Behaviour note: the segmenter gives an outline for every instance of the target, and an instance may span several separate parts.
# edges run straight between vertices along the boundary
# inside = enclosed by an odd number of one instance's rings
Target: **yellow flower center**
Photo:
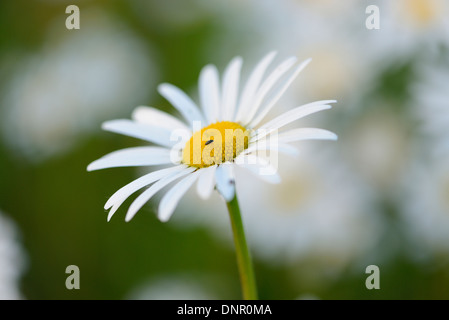
[[[210,125],[195,132],[185,146],[183,152],[182,162],[187,165],[199,168],[202,168],[232,160],[248,147],[248,141],[249,131],[238,123],[226,121],[222,121]]]

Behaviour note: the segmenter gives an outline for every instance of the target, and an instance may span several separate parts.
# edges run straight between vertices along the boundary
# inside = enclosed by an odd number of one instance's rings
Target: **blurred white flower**
[[[370,193],[357,179],[350,168],[343,166],[336,153],[321,153],[314,149],[303,149],[297,159],[287,158],[280,163],[279,170],[284,183],[276,188],[260,184],[253,186],[241,182],[242,196],[242,210],[245,222],[248,226],[247,231],[249,240],[259,255],[269,260],[283,258],[292,261],[307,254],[324,255],[348,262],[374,244],[377,239],[378,221],[370,199]],[[258,194],[257,199],[249,195],[254,193]]]
[[[432,156],[447,156],[449,153],[449,134],[448,130],[449,126],[449,61],[439,63],[439,62],[433,60],[429,61],[423,61],[419,66],[417,73],[417,80],[414,84],[411,89],[413,100],[413,111],[419,122],[419,129],[422,134],[422,138]]]
[[[405,222],[406,230],[411,246],[409,246],[410,252],[414,257],[423,259],[431,257],[435,253],[449,254],[449,135],[448,131],[449,125],[449,73],[448,69],[449,61],[430,56],[422,60],[416,69],[416,81],[411,88],[412,104],[412,110],[417,120],[417,129],[419,133],[415,154],[406,167],[406,173],[402,182],[401,216]]]
[[[366,183],[376,189],[377,194],[383,196],[387,195],[396,189],[403,173],[403,169],[411,154],[414,142],[409,129],[409,120],[400,115],[395,112],[393,107],[388,107],[388,102],[382,101],[383,104],[364,112],[353,124],[346,126],[345,138],[341,140],[342,149],[344,150],[344,159],[353,170],[353,172],[363,178]]]
[[[403,198],[401,202],[402,206],[401,216],[404,222],[406,229],[408,239],[411,245],[408,246],[409,252],[413,257],[420,259],[425,259],[430,257],[434,254],[449,254],[449,164],[447,156],[446,158],[434,159],[428,163],[421,161],[413,161],[408,167],[408,172],[403,182]]]
[[[73,32],[61,32],[59,27],[52,28],[42,49],[32,55],[23,57],[13,70],[12,75],[3,91],[1,126],[4,139],[11,148],[33,161],[39,161],[68,150],[82,136],[92,132],[97,126],[100,119],[121,114],[132,106],[148,99],[148,89],[155,79],[155,69],[149,49],[128,29],[119,22],[99,11],[83,11],[82,28]]]
[[[24,269],[25,256],[22,248],[18,240],[18,231],[14,223],[0,212],[0,300],[11,300],[22,299],[24,298],[20,290],[19,281]]]
[[[282,184],[274,186],[261,183],[257,184],[251,183],[251,177],[243,172],[236,173],[236,183],[246,232],[250,247],[256,256],[274,264],[294,263],[307,255],[318,256],[327,256],[327,261],[334,260],[336,264],[344,266],[377,243],[380,223],[375,211],[370,191],[357,178],[351,168],[345,166],[336,153],[325,153],[303,146],[297,158],[283,157],[279,162],[279,173],[282,179]],[[229,240],[231,239],[227,226],[229,222],[225,208],[217,198],[211,200],[204,206],[198,208],[196,197],[191,193],[185,202],[187,214],[175,217],[174,222],[178,226],[206,225],[213,228],[213,233]]]
[[[210,281],[203,281],[197,277],[186,275],[174,275],[170,276],[166,276],[153,279],[142,284],[133,289],[127,296],[127,299],[136,300],[215,300],[219,298],[209,285],[202,285],[205,283],[210,283]],[[208,280],[207,278],[202,280]]]
[[[358,1],[351,0],[345,1],[308,1],[286,0],[273,1],[269,0],[248,0],[244,1],[229,1],[220,5],[213,1],[208,1],[204,5],[216,10],[215,14],[229,30],[223,38],[218,37],[212,40],[207,51],[208,56],[228,56],[235,46],[228,44],[239,43],[240,39],[252,36],[240,45],[250,60],[270,48],[274,48],[285,54],[294,54],[301,58],[312,57],[317,65],[313,71],[305,70],[302,77],[292,87],[285,97],[289,101],[315,100],[319,97],[332,97],[339,101],[344,101],[340,108],[348,108],[352,105],[348,102],[354,100],[369,86],[374,74],[370,70],[372,57],[367,48],[358,38],[359,30],[365,28],[364,19],[365,15],[364,8],[360,8]],[[247,30],[243,36],[239,30]]]
[[[401,31],[401,36],[411,36],[406,34],[409,32],[414,34],[414,40],[436,41],[441,40],[447,41],[449,22],[448,24],[447,17],[449,6],[446,0],[399,0],[395,1],[386,1],[394,13],[395,21],[395,27]]]
[[[436,50],[441,43],[448,44],[449,34],[449,22],[447,18],[447,14],[449,9],[449,3],[445,0],[382,0],[375,3],[380,9],[380,30],[367,30],[363,35],[365,44],[370,52],[377,57],[377,60],[380,64],[383,60],[400,59],[404,57],[409,57],[419,50]]]
[[[343,108],[347,109],[352,106],[350,103],[360,96],[360,93],[364,92],[372,79],[368,71],[370,61],[359,57],[364,56],[363,49],[355,43],[350,41],[343,41],[338,38],[328,39],[323,39],[323,37],[313,37],[306,41],[298,43],[297,47],[290,49],[303,54],[313,56],[318,65],[316,72],[305,72],[303,77],[297,84],[291,94],[297,97],[305,97],[308,99],[313,99],[317,96],[325,97],[330,96],[344,102]],[[304,84],[310,85],[310,90],[304,90]]]

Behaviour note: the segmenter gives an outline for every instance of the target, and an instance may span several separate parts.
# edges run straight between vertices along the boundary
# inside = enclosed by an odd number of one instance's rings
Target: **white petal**
[[[236,122],[240,122],[248,111],[251,106],[251,104],[253,97],[256,92],[264,74],[267,68],[276,55],[275,51],[268,54],[260,61],[251,74],[245,85],[244,89],[243,89],[239,105],[235,119]]]
[[[159,191],[170,183],[194,171],[195,168],[190,167],[178,172],[172,173],[156,182],[136,198],[130,206],[126,215],[125,221],[130,221],[141,208],[147,202]]]
[[[239,86],[240,74],[242,63],[242,57],[235,57],[229,64],[224,72],[223,78],[222,89],[221,116],[221,120],[226,121],[233,121],[237,102],[238,90]]]
[[[87,171],[90,171],[114,167],[142,166],[159,165],[172,163],[170,159],[170,150],[162,147],[134,147],[132,148],[128,148],[115,151],[106,155],[101,158],[94,161],[87,166]]]
[[[137,122],[157,127],[165,128],[171,131],[178,129],[190,130],[188,126],[173,116],[156,108],[144,106],[140,106],[135,108],[132,114],[132,118]]]
[[[280,183],[281,179],[275,168],[264,158],[249,154],[250,155],[240,155],[235,159],[235,163],[239,166],[247,169],[261,179],[267,182],[275,184]]]
[[[121,205],[114,205],[110,210],[108,213],[107,219],[108,223],[110,221],[112,217],[120,206]]]
[[[250,141],[255,141],[259,140],[274,131],[287,124],[311,114],[324,110],[332,108],[328,103],[335,103],[335,100],[326,100],[324,101],[319,101],[300,106],[293,109],[284,113],[268,122],[262,126],[257,130],[257,134]]]
[[[268,113],[286,90],[297,76],[305,67],[312,59],[308,59],[303,62],[296,68],[294,70],[291,75],[280,84],[277,88],[272,94],[272,97],[266,104],[256,117],[250,123],[249,127],[254,128]]]
[[[200,74],[199,81],[199,91],[202,108],[208,125],[209,124],[216,122],[218,118],[220,108],[219,85],[219,78],[217,68],[213,65],[206,65],[202,70]]]
[[[338,138],[336,134],[330,131],[322,129],[314,128],[298,128],[283,132],[278,134],[278,139],[279,143],[287,143],[296,141],[307,140],[337,140]]]
[[[198,178],[197,189],[198,195],[203,199],[208,199],[212,193],[213,190],[215,185],[215,174],[217,166],[215,165],[200,170],[201,172],[199,179]]]
[[[245,150],[242,153],[243,155],[248,154],[254,152],[258,153],[256,152],[263,150],[270,150],[275,152],[284,153],[289,155],[296,156],[299,154],[298,150],[294,147],[287,144],[282,143],[278,142],[279,143],[260,143],[254,144],[250,146]]]
[[[167,83],[163,83],[158,86],[158,90],[160,94],[164,97],[178,110],[187,121],[190,127],[196,121],[201,121],[202,124],[205,124],[205,120],[196,104],[192,101],[190,97],[177,87],[173,85]]]
[[[216,182],[216,186],[217,190],[223,197],[227,202],[231,201],[234,197],[235,193],[235,181],[233,169],[232,164],[227,162],[222,164],[217,167],[215,176]]]
[[[171,173],[183,170],[187,166],[183,165],[172,167],[154,171],[132,181],[118,190],[109,198],[104,207],[105,209],[109,209],[112,205],[120,205],[131,195],[140,189],[162,178]]]
[[[260,88],[257,92],[252,103],[250,104],[250,108],[247,113],[242,119],[242,123],[246,124],[251,121],[258,110],[263,100],[268,92],[272,89],[275,84],[283,74],[289,70],[295,63],[298,59],[295,57],[291,57],[286,60],[277,67],[267,78],[263,83]]]
[[[276,148],[279,153],[283,153],[295,157],[299,155],[299,153],[298,149],[290,145],[283,143],[279,143]]]
[[[108,214],[107,221],[111,221],[110,220],[114,214],[126,199],[135,192],[143,187],[152,183],[168,175],[181,170],[185,169],[185,165],[180,165],[182,166],[177,166],[152,172],[126,185],[113,194],[107,202],[103,208],[108,209],[112,206]]]
[[[116,120],[108,121],[102,124],[102,128],[105,130],[141,139],[155,143],[160,145],[169,147],[174,144],[171,140],[170,142],[171,131],[167,129],[158,127],[153,127],[142,123],[138,123],[134,121],[126,119],[120,119]]]
[[[169,220],[175,209],[180,200],[187,191],[193,184],[199,176],[199,170],[191,174],[181,180],[166,193],[161,200],[159,206],[158,214],[158,218],[163,222],[165,222]]]

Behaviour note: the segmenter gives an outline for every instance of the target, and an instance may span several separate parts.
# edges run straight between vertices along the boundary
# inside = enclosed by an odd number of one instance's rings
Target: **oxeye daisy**
[[[125,220],[129,221],[156,193],[171,183],[178,182],[166,192],[159,203],[158,216],[161,221],[169,220],[180,199],[195,182],[199,196],[207,199],[215,189],[223,196],[229,210],[234,237],[244,297],[248,299],[256,298],[255,282],[235,191],[234,166],[240,166],[247,169],[263,180],[273,183],[281,182],[276,170],[278,152],[294,153],[295,149],[288,143],[308,139],[323,139],[336,140],[336,135],[330,131],[314,128],[302,128],[281,130],[287,125],[303,117],[322,110],[330,109],[335,100],[323,100],[296,107],[268,121],[267,116],[281,96],[304,67],[309,63],[310,59],[298,64],[295,56],[283,61],[264,78],[265,74],[277,52],[269,52],[256,66],[249,76],[240,93],[239,84],[242,61],[240,57],[234,58],[226,68],[220,83],[219,74],[215,66],[207,65],[202,69],[199,79],[199,95],[201,108],[179,88],[166,83],[160,85],[157,90],[179,111],[185,121],[151,107],[137,107],[133,113],[132,120],[123,119],[104,122],[103,129],[149,141],[159,146],[134,147],[113,152],[91,163],[88,167],[88,171],[114,167],[168,165],[168,167],[147,174],[124,186],[111,196],[104,206],[109,210],[108,221],[128,196],[149,185],[130,205]]]

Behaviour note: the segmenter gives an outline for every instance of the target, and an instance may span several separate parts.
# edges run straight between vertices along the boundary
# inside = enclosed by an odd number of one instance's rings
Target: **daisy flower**
[[[209,65],[202,69],[199,80],[199,91],[202,110],[180,89],[170,84],[163,83],[157,89],[185,118],[184,122],[168,114],[151,107],[137,107],[132,114],[133,120],[122,119],[105,122],[102,127],[106,130],[142,139],[160,145],[129,148],[113,152],[91,163],[88,167],[88,171],[114,167],[165,165],[171,166],[143,176],[120,189],[107,202],[104,209],[109,209],[108,221],[123,202],[134,193],[151,184],[131,205],[126,216],[126,221],[131,220],[141,207],[160,190],[172,182],[181,179],[174,187],[167,192],[160,202],[158,216],[161,221],[169,220],[178,202],[186,191],[198,180],[197,186],[198,194],[203,198],[208,198],[215,187],[227,202],[233,199],[235,193],[233,165],[240,165],[256,173],[266,163],[265,159],[255,154],[263,148],[277,147],[282,152],[293,152],[290,142],[308,139],[336,139],[336,135],[326,130],[313,128],[304,128],[287,130],[278,134],[277,143],[266,144],[268,135],[296,120],[319,111],[329,109],[335,100],[318,101],[297,107],[261,125],[265,117],[301,70],[309,63],[310,59],[303,62],[293,68],[296,62],[295,56],[285,60],[262,81],[264,73],[275,56],[275,52],[271,52],[258,63],[245,85],[239,100],[238,95],[239,76],[242,63],[241,57],[234,58],[226,68],[221,87],[219,83],[219,76],[215,66]],[[214,134],[220,132],[224,138],[226,129],[235,132],[234,140],[230,147],[228,141],[221,145],[222,150],[232,150],[231,154],[222,152],[221,157],[216,155],[211,147]],[[185,132],[191,133],[191,137],[181,150],[182,154],[177,160],[173,153],[181,143],[173,141],[174,132],[181,134],[183,138],[181,145],[185,142]],[[270,175],[259,174],[259,177],[269,182],[279,182],[278,174],[274,173]],[[207,151],[211,151],[210,163],[205,162]],[[200,148],[195,148],[194,142],[197,138],[201,144]],[[202,129],[194,131],[199,124],[206,124]],[[236,136],[240,130],[244,136],[241,140]]]
[[[274,183],[281,182],[277,171],[277,156],[279,152],[293,153],[297,150],[288,143],[296,141],[310,139],[337,139],[336,135],[326,130],[314,128],[300,128],[281,131],[284,127],[296,120],[322,110],[330,109],[335,100],[318,101],[299,106],[268,121],[265,118],[285,91],[300,72],[310,61],[310,59],[298,64],[296,57],[291,57],[283,61],[264,78],[264,75],[277,52],[269,52],[256,66],[250,75],[239,96],[239,84],[242,59],[236,56],[225,69],[220,85],[219,75],[216,66],[206,65],[199,75],[199,95],[202,110],[180,89],[170,84],[161,84],[157,90],[186,118],[184,122],[168,114],[151,107],[138,107],[133,114],[133,120],[122,119],[105,122],[102,129],[146,140],[160,146],[134,147],[113,152],[91,163],[88,167],[88,171],[114,167],[168,165],[169,167],[146,174],[118,190],[105,204],[105,209],[109,209],[109,220],[123,202],[134,193],[147,186],[152,185],[139,195],[130,206],[125,218],[128,222],[157,192],[173,182],[179,180],[161,199],[158,211],[158,218],[162,221],[169,220],[179,201],[191,186],[197,181],[197,191],[201,198],[207,199],[215,189],[222,195],[227,204],[231,219],[242,283],[245,298],[252,299],[256,297],[253,275],[235,190],[234,167],[238,166],[247,169],[263,180]]]

